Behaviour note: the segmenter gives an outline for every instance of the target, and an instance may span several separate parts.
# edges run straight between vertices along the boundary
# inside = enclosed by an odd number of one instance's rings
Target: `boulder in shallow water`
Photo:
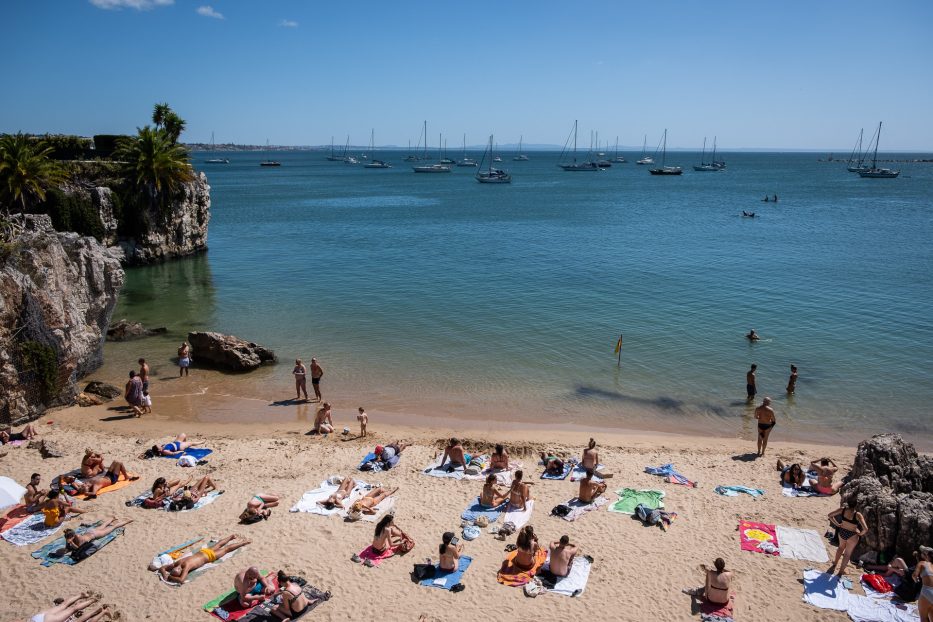
[[[250,371],[266,363],[274,363],[276,359],[274,352],[269,349],[252,342],[248,342],[232,335],[226,335],[214,332],[193,332],[188,334],[188,339],[192,352],[192,360],[201,365],[211,366],[231,371]]]
[[[97,405],[101,405],[103,403],[103,399],[96,395],[82,392],[77,395],[76,400],[76,405],[83,407],[88,407]]]
[[[88,383],[84,390],[84,394],[92,394],[98,396],[104,400],[102,401],[109,401],[123,395],[123,391],[119,388],[113,385],[97,381],[93,381]]]
[[[109,327],[107,331],[107,341],[127,341],[166,333],[168,328],[162,327],[148,329],[138,322],[128,322],[125,318]]]

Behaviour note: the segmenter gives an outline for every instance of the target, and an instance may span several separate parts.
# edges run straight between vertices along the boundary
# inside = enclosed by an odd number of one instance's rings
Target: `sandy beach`
[[[5,581],[1,621],[25,618],[49,605],[54,597],[96,589],[129,620],[207,620],[210,616],[199,607],[232,587],[233,575],[248,565],[300,575],[333,597],[309,614],[311,619],[449,620],[466,618],[635,620],[648,615],[659,620],[698,620],[681,588],[702,584],[700,565],[721,556],[736,574],[735,620],[845,620],[845,614],[814,608],[802,602],[801,571],[821,564],[740,551],[737,524],[742,519],[825,532],[827,514],[838,505],[838,497],[795,498],[782,496],[775,465],[776,458],[804,463],[827,454],[842,466],[850,464],[855,448],[771,442],[766,458],[754,460],[754,440],[698,438],[679,435],[597,434],[602,461],[615,476],[609,483],[609,501],[617,499],[612,491],[626,487],[664,490],[666,510],[679,514],[668,531],[646,527],[629,516],[598,509],[571,523],[549,515],[550,509],[576,495],[577,483],[538,479],[537,450],[579,456],[590,431],[528,425],[521,429],[426,429],[392,425],[371,411],[369,439],[353,439],[358,427],[350,411],[335,411],[335,422],[354,431],[347,437],[337,434],[326,438],[304,435],[310,425],[269,421],[262,425],[178,422],[164,412],[139,420],[126,418],[111,405],[55,411],[36,422],[42,436],[61,448],[66,457],[43,460],[36,449],[4,447],[0,453],[0,471],[25,484],[33,471],[41,474],[44,487],[56,475],[78,466],[85,446],[102,451],[106,462],[120,460],[142,479],[118,491],[80,504],[92,510],[71,524],[113,517],[134,519],[124,534],[79,565],[43,567],[29,554],[47,541],[22,547],[0,542]],[[595,560],[585,591],[575,599],[551,593],[532,599],[495,581],[507,544],[486,532],[464,546],[473,563],[462,580],[466,591],[456,593],[419,586],[410,580],[412,564],[436,555],[441,533],[460,530],[460,514],[478,494],[482,482],[428,477],[422,473],[447,437],[456,432],[469,452],[480,453],[503,441],[530,475],[536,506],[530,523],[544,544],[566,534]],[[306,492],[331,475],[351,475],[398,489],[395,521],[418,542],[413,552],[370,569],[349,560],[371,542],[373,524],[287,511]],[[253,541],[235,557],[181,588],[166,587],[145,567],[155,554],[197,536],[218,538],[237,533]],[[169,513],[125,506],[125,502],[147,490],[156,477],[198,476],[209,474],[225,492],[213,503],[195,512]],[[214,450],[206,465],[184,470],[169,459],[141,460],[136,456],[154,443],[166,442],[182,430]],[[412,443],[395,469],[374,474],[357,472],[354,467],[374,445],[401,439]],[[239,525],[236,518],[252,494],[260,491],[278,492],[284,500],[267,522]],[[645,473],[643,468],[671,462],[700,486],[689,489]],[[765,490],[764,497],[723,497],[713,491],[717,485],[742,485]]]

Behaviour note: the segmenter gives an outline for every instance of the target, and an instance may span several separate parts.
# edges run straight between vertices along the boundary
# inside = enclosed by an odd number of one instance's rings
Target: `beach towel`
[[[19,524],[34,513],[34,512],[27,511],[27,506],[23,504],[17,504],[9,509],[6,513],[0,520],[0,532],[8,530]]]
[[[44,515],[40,513],[31,515],[3,533],[0,533],[0,537],[14,545],[21,546],[29,545],[44,539],[53,534],[61,528],[61,525],[54,527],[46,527],[44,521]]]
[[[803,572],[804,582],[803,600],[809,604],[821,608],[839,611],[845,611],[853,622],[915,622],[920,621],[917,604],[894,603],[891,599],[881,599],[854,594],[844,587],[838,577],[813,569],[808,569]]]
[[[245,617],[253,608],[245,608],[240,605],[237,593],[234,588],[225,592],[216,598],[203,605],[202,609],[223,620],[239,620]],[[266,577],[277,590],[278,586],[277,578],[275,575],[268,577],[269,572],[266,570],[260,570],[261,576]]]
[[[829,561],[829,557],[822,539],[816,531],[777,526],[775,530],[775,534],[780,545],[780,556],[787,558],[812,561],[818,563],[825,563]]]
[[[359,520],[367,522],[375,523],[388,513],[393,511],[397,499],[393,496],[384,499],[373,508],[374,514],[361,513]],[[363,491],[355,498],[351,496],[345,503],[345,508],[337,511],[339,515],[344,518],[349,518],[350,511],[349,510],[356,498],[363,496],[366,493]]]
[[[742,493],[748,494],[754,498],[760,497],[765,494],[764,490],[735,485],[731,485],[729,486],[718,486],[713,490],[717,493],[723,496],[735,497]]]
[[[637,490],[629,488],[625,488],[615,492],[620,497],[617,501],[609,505],[608,510],[612,512],[630,514],[634,514],[636,507],[640,504],[645,506],[650,509],[659,509],[664,508],[664,504],[663,499],[665,495],[663,491],[651,489],[645,489]]]
[[[160,455],[156,457],[171,459],[176,461],[183,456],[189,456],[193,457],[198,461],[202,460],[207,456],[211,454],[213,450],[207,448],[195,447],[191,447],[180,453],[169,456],[165,455]]]
[[[506,508],[502,518],[503,523],[510,522],[514,524],[516,531],[522,528],[530,519],[533,512],[534,504],[534,500],[530,500],[526,502],[526,506],[524,510],[513,509],[507,503]]]
[[[180,510],[177,512],[186,512],[198,510],[211,503],[225,491],[211,491],[200,498],[190,510]],[[150,493],[147,492],[140,495],[127,502],[127,505],[139,507],[143,508],[143,501],[150,497]],[[170,501],[166,499],[161,508],[150,508],[153,509],[167,511]]]
[[[389,547],[384,551],[380,553],[378,552],[370,545],[363,549],[357,556],[362,562],[369,560],[374,566],[378,566],[383,561],[392,557],[396,554],[397,547]]]
[[[742,550],[749,551],[759,552],[777,556],[780,554],[780,546],[774,525],[741,520],[738,527],[740,538],[740,546]]]
[[[48,567],[54,564],[74,565],[78,563],[67,550],[64,535],[31,553],[31,557],[41,560],[41,566]],[[124,533],[124,528],[121,527],[104,536],[93,541],[96,548],[95,553],[119,536]],[[103,524],[103,521],[98,521],[92,524],[79,526],[75,531],[80,535]]]
[[[676,471],[672,462],[658,467],[645,467],[645,472],[654,475],[665,477],[668,482],[682,485],[690,487],[697,487],[697,483]]]
[[[340,509],[337,505],[332,509],[328,509],[318,505],[318,502],[323,502],[338,490],[338,485],[328,483],[324,480],[318,488],[305,492],[302,496],[288,511],[293,513],[300,512],[329,516],[338,513]]]
[[[508,553],[497,575],[497,581],[504,585],[512,587],[520,587],[530,582],[544,564],[547,559],[548,553],[543,549],[539,549],[535,557],[533,565],[530,569],[524,569],[517,567],[514,563],[514,559],[518,551],[512,551]]]
[[[539,575],[545,587],[552,593],[568,596],[579,596],[585,589],[591,569],[591,562],[586,558],[579,555],[574,557],[568,576],[564,577],[555,577],[550,572],[550,554]]]
[[[541,479],[562,480],[567,478],[576,465],[576,462],[565,461],[563,465],[563,470],[561,474],[551,474],[546,471],[543,471],[540,477]],[[543,466],[543,461],[538,463]]]
[[[782,492],[783,496],[792,497],[799,497],[822,496],[814,489],[808,486],[797,488],[790,484],[782,483]]]
[[[564,520],[572,522],[577,520],[585,514],[589,512],[597,509],[608,503],[608,498],[601,496],[596,498],[593,502],[589,503],[582,502],[577,496],[562,504],[570,508],[570,512],[562,517]]]
[[[423,586],[439,588],[449,590],[455,585],[461,582],[463,575],[472,563],[472,558],[468,556],[460,556],[457,570],[453,571],[445,571],[440,569],[439,565],[435,565],[435,571],[434,576],[420,581],[419,584]]]
[[[730,595],[729,601],[724,604],[711,602],[703,598],[700,599],[699,610],[702,622],[725,622],[733,620],[734,604],[735,595]]]
[[[119,490],[129,485],[133,482],[138,480],[138,476],[134,474],[129,474],[130,479],[121,475],[116,483],[104,487],[99,490],[97,496]],[[59,476],[54,479],[51,485],[51,489],[60,489],[61,478],[68,476],[73,476],[77,478],[76,482],[84,482],[86,478],[81,477],[80,469],[75,469]],[[74,499],[87,499],[87,494],[78,494],[74,495]]]
[[[435,458],[423,471],[424,474],[434,477],[455,479],[459,480],[465,477],[464,467],[459,466],[450,470],[450,462],[446,463],[443,468],[439,466],[443,457],[442,455]]]
[[[488,508],[480,505],[478,496],[475,501],[462,512],[461,516],[462,520],[474,522],[481,516],[485,516],[490,523],[496,522],[507,506],[507,502],[493,508]]]
[[[187,576],[183,584],[166,580],[158,571],[154,571],[163,584],[176,588],[191,582],[213,568],[236,555],[243,547],[228,553],[215,561],[190,572]],[[213,548],[219,541],[211,540],[206,544],[192,549],[186,552],[180,558],[199,552],[200,548]],[[159,554],[171,554],[201,539],[202,538],[198,538],[172,548]]]
[[[281,619],[274,616],[271,611],[281,599],[278,595],[249,609],[244,609],[239,606],[235,590],[231,591],[203,606],[206,611],[211,606],[209,610],[214,616],[226,620],[237,620],[241,622],[280,622]],[[329,600],[331,596],[330,592],[323,591],[311,585],[303,577],[291,577],[292,581],[302,586],[302,591],[309,602],[308,608],[301,614],[289,619],[296,620],[302,619],[323,602]],[[270,580],[277,586],[277,579],[274,575]]]
[[[391,461],[385,461],[378,459],[375,453],[371,452],[365,455],[356,470],[372,472],[379,472],[388,470],[397,465],[401,458],[401,454],[397,454]]]

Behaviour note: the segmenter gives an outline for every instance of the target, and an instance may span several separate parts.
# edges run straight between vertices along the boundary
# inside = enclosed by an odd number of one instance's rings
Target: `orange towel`
[[[547,558],[547,551],[543,549],[539,549],[535,557],[532,568],[525,570],[514,565],[513,561],[518,551],[513,551],[508,554],[497,576],[497,581],[502,584],[513,587],[519,587],[529,583],[544,564]]]
[[[28,512],[24,504],[18,504],[7,511],[5,515],[0,520],[0,532],[10,529],[29,517],[32,513]]]

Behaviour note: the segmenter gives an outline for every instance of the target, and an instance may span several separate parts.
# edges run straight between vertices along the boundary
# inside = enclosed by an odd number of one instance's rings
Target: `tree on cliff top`
[[[178,139],[186,126],[186,122],[175,113],[167,103],[157,103],[154,107],[152,120],[158,130],[163,131],[173,144],[177,143]]]
[[[49,157],[53,149],[42,141],[37,141],[21,133],[0,136],[0,205],[8,213],[13,210],[27,211],[31,205],[44,200],[48,189],[58,183],[65,177],[60,166]]]
[[[175,142],[164,129],[146,126],[138,129],[138,135],[121,141],[115,153],[115,158],[123,163],[124,171],[131,185],[149,200],[150,205],[161,204],[173,197],[182,185],[194,179],[194,172],[190,164],[187,150]]]

